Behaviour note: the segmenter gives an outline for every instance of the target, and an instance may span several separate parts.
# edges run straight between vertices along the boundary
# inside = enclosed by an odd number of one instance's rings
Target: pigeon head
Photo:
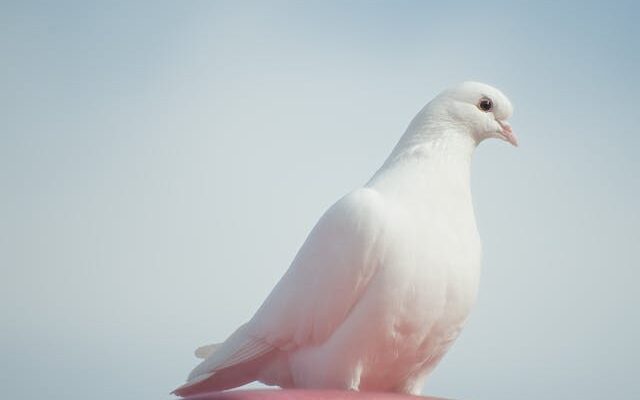
[[[476,82],[464,82],[443,92],[435,98],[429,108],[447,121],[466,128],[478,143],[487,138],[498,138],[506,141],[515,146],[518,144],[517,138],[507,120],[513,114],[513,108],[508,98],[499,90],[488,85]]]

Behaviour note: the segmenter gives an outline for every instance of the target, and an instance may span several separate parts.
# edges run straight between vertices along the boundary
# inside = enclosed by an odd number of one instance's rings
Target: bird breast
[[[397,223],[389,229],[386,250],[380,260],[379,270],[371,284],[371,290],[367,292],[377,304],[371,308],[386,314],[387,337],[397,354],[411,354],[419,359],[431,356],[435,349],[456,337],[469,313],[476,298],[480,268],[481,249],[473,215],[473,210],[462,205],[455,207],[426,207],[408,210],[406,206],[395,207],[398,214],[391,219]]]

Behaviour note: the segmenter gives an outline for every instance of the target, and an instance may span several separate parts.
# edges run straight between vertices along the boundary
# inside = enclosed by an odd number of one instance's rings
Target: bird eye
[[[484,97],[479,101],[478,106],[478,108],[485,112],[490,112],[493,108],[493,103],[491,99]]]

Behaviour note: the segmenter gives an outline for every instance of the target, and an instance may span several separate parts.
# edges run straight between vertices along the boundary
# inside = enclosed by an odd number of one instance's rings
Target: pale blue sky
[[[461,399],[637,398],[640,327],[637,260],[640,182],[638,107],[640,56],[640,8],[632,2],[386,2],[286,2],[256,3],[191,1],[35,2],[2,2],[0,33],[0,380],[6,399],[58,399],[160,399],[183,380],[195,361],[191,351],[197,345],[221,340],[252,314],[287,267],[306,234],[324,210],[345,192],[365,182],[385,158],[414,114],[441,89],[463,80],[480,80],[500,87],[516,106],[512,123],[522,142],[518,150],[496,141],[483,143],[476,153],[473,170],[474,199],[485,254],[479,302],[464,333],[427,384],[425,393]]]

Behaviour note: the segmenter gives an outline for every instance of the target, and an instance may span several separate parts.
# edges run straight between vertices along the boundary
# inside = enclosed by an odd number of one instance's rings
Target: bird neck
[[[476,140],[467,125],[441,116],[428,104],[412,121],[385,163],[392,163],[399,159],[407,157],[416,157],[424,159],[442,159],[442,158],[463,160],[469,162],[477,145]]]
[[[477,144],[467,127],[416,117],[383,165],[371,179],[367,185],[381,189],[388,187],[395,191],[419,193],[440,193],[453,195],[470,194],[470,167],[472,156]]]

